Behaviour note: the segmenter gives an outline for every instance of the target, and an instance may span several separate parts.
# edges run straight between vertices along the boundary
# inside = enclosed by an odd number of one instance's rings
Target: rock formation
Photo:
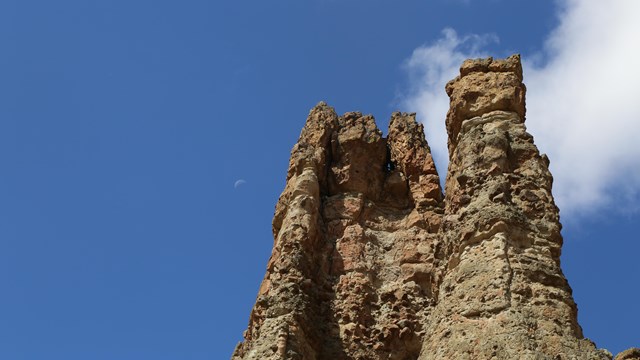
[[[552,178],[547,157],[539,153],[525,127],[525,95],[520,58],[516,54],[504,60],[482,59],[464,61],[458,77],[446,85],[452,103],[446,120],[450,158],[444,196],[422,125],[416,122],[415,114],[393,113],[387,138],[383,137],[372,116],[352,111],[341,116],[323,102],[313,108],[291,155],[286,186],[276,206],[273,224],[274,248],[242,343],[238,345],[231,359],[291,359],[320,360],[361,359],[612,359],[611,354],[583,337],[570,288],[560,268],[561,236],[558,210],[551,195]],[[640,349],[629,349],[615,359],[640,359]]]

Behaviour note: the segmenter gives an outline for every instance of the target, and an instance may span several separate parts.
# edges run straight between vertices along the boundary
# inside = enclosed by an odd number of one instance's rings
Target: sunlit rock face
[[[446,120],[450,159],[444,196],[422,125],[415,121],[415,114],[393,113],[386,139],[371,116],[352,111],[341,116],[323,102],[312,109],[290,159],[286,186],[277,204],[273,222],[274,248],[242,341],[237,347],[231,359],[392,359],[612,359],[611,354],[584,338],[577,320],[577,308],[560,267],[561,238],[558,211],[551,194],[552,177],[548,169],[549,160],[538,151],[525,127],[525,89],[519,55],[502,60],[482,59],[464,61],[459,76],[446,85],[452,103]],[[618,355],[619,359],[636,359],[640,351],[634,348]]]

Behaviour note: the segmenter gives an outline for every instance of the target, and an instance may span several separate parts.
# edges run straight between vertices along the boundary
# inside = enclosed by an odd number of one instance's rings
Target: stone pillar
[[[446,207],[441,232],[447,263],[443,280],[439,287],[438,303],[430,318],[420,359],[607,359],[606,354],[597,351],[593,343],[584,339],[577,321],[577,308],[571,296],[571,290],[560,268],[560,253],[562,242],[558,210],[551,195],[552,177],[548,169],[549,160],[538,151],[525,127],[525,87],[522,82],[522,69],[519,56],[515,55],[503,60],[486,59],[468,60],[463,63],[458,77],[447,84],[446,90],[452,102],[446,119],[450,160],[446,183]]]

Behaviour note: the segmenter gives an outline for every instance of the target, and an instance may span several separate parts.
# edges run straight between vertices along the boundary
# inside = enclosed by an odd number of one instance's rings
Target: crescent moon
[[[242,185],[246,183],[247,182],[243,179],[238,179],[240,180],[235,181],[234,185],[234,189],[236,189]]]

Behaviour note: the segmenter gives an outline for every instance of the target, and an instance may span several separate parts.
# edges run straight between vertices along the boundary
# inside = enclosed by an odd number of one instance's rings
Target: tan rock
[[[640,360],[640,348],[631,348],[629,349],[624,351],[620,353],[616,356],[614,360]]]
[[[233,359],[405,359],[418,357],[422,340],[420,332],[430,310],[437,276],[432,274],[439,261],[435,255],[440,218],[443,211],[443,197],[438,177],[421,125],[416,122],[414,114],[394,113],[389,137],[384,139],[372,116],[354,112],[339,116],[323,102],[310,111],[306,124],[292,153],[285,189],[278,202],[274,219],[274,250],[243,342],[236,349]]]
[[[446,85],[452,103],[447,117],[450,163],[447,175],[445,198],[423,129],[413,114],[393,113],[387,138],[383,137],[372,116],[354,112],[339,116],[323,102],[312,109],[291,155],[286,186],[276,206],[273,223],[274,247],[243,342],[238,345],[231,359],[394,359],[611,359],[612,355],[583,337],[570,288],[560,268],[561,236],[558,210],[551,195],[552,180],[548,157],[539,153],[525,127],[525,96],[520,59],[516,54],[504,60],[486,59],[467,60],[462,64],[460,75]],[[615,357],[621,360],[640,359],[640,349],[630,349]]]

